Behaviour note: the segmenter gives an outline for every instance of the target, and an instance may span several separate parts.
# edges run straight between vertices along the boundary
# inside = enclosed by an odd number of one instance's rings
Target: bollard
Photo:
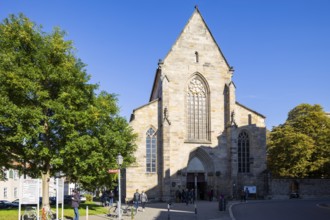
[[[86,206],[86,220],[88,220],[88,206]]]
[[[131,208],[131,219],[133,220],[134,218],[134,210],[132,206]]]
[[[221,197],[223,198],[220,198],[219,203],[219,211],[226,211],[226,202],[225,198]]]
[[[170,220],[170,203],[168,203],[168,220]]]
[[[197,206],[195,202],[195,214],[197,214]]]

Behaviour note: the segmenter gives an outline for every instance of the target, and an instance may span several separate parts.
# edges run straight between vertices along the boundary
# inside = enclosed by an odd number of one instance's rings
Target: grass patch
[[[87,202],[85,203],[80,204],[79,211],[80,216],[86,216],[86,208],[88,205],[88,213],[89,215],[106,214],[108,209],[100,205],[96,204],[92,202]],[[0,209],[0,220],[18,220],[18,209],[12,209],[8,210]],[[64,208],[64,218],[71,219],[73,219],[74,213],[73,208],[69,205],[65,205]],[[58,212],[60,218],[61,217],[62,211],[61,204],[59,204],[59,208]],[[55,213],[56,211],[56,206],[51,206],[52,211]],[[21,209],[21,215],[25,214],[24,213],[25,208],[23,206]],[[41,211],[40,209],[40,218],[41,216]]]

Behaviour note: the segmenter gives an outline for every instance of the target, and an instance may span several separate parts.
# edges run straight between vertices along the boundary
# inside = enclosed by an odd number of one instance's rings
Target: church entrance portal
[[[205,200],[206,198],[207,183],[205,180],[205,174],[203,173],[187,173],[187,181],[186,188],[190,190],[191,189],[195,189],[196,183],[197,185],[197,199],[200,200]],[[196,190],[195,191],[196,193]]]

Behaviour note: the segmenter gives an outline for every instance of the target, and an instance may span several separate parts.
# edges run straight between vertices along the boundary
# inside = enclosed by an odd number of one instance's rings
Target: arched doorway
[[[203,164],[199,158],[198,157],[194,157],[189,161],[187,169],[187,173],[186,188],[189,190],[194,189],[195,191],[195,198],[198,199],[202,200],[206,199],[205,195],[206,195],[207,184],[205,174],[205,169]]]

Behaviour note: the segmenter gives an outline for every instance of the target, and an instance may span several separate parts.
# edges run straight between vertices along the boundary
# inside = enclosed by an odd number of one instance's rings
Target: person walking
[[[137,213],[138,209],[140,199],[140,195],[138,189],[136,189],[136,191],[133,196],[133,200],[134,206],[136,210]]]
[[[182,203],[186,202],[185,201],[186,195],[184,189],[182,189],[181,195]]]
[[[243,188],[240,193],[241,201],[242,202],[246,202],[246,196],[245,191]]]
[[[79,207],[80,199],[80,195],[78,191],[79,190],[74,189],[73,192],[72,202],[72,206],[74,210],[74,215],[75,215],[73,219],[74,220],[79,220]]]
[[[249,195],[249,190],[247,186],[245,189],[245,203],[248,199]]]
[[[213,201],[214,193],[213,189],[211,189],[210,192],[209,201]]]
[[[144,213],[145,207],[145,205],[148,200],[147,194],[143,191],[142,192],[140,196],[141,202],[142,210]]]
[[[189,191],[187,188],[185,191],[185,199],[186,205],[188,205],[190,200],[190,196]]]
[[[113,206],[114,193],[112,189],[109,194],[109,206]]]

